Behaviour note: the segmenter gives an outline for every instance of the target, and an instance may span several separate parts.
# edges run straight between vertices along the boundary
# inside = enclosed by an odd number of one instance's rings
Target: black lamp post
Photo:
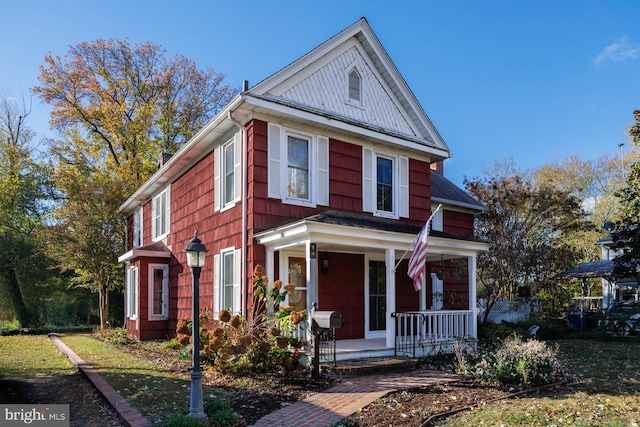
[[[200,369],[200,362],[199,357],[200,349],[199,302],[199,282],[201,270],[204,264],[205,256],[207,250],[204,244],[198,239],[196,230],[193,238],[183,251],[187,254],[187,264],[191,268],[193,279],[192,294],[193,298],[192,307],[193,312],[192,331],[192,345],[193,367],[191,373],[190,408],[189,416],[202,421],[206,420],[206,415],[203,410],[202,373]]]

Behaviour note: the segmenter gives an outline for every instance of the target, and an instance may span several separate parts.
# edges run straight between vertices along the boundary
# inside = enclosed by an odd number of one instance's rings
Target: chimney
[[[444,160],[440,160],[438,161],[430,164],[430,167],[433,171],[437,172],[442,175],[444,174]]]
[[[173,155],[173,154],[166,151],[163,151],[160,155],[159,161],[159,165],[158,167],[160,168],[166,164]]]

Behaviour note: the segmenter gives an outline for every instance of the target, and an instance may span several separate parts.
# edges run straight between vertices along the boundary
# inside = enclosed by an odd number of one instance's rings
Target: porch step
[[[322,372],[326,374],[340,377],[355,376],[360,376],[396,372],[405,372],[413,370],[417,368],[418,360],[405,357],[384,357],[382,358],[368,358],[349,360],[337,361],[335,367],[333,363],[322,363],[320,366]]]

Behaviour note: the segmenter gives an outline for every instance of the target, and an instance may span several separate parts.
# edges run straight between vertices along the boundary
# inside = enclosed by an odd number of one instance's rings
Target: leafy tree
[[[520,171],[513,175],[494,173],[484,178],[465,181],[465,186],[470,193],[486,206],[487,210],[478,215],[476,229],[479,237],[490,241],[492,245],[489,250],[478,254],[478,279],[481,285],[478,294],[488,302],[483,323],[494,304],[505,297],[511,300],[517,296],[519,287],[528,288],[539,296],[554,293],[549,291],[555,284],[554,276],[572,266],[581,256],[570,236],[577,231],[587,228],[588,224],[581,209],[579,200],[566,192],[549,186],[537,186]],[[551,305],[558,304],[552,300]]]
[[[60,254],[64,269],[75,271],[77,284],[88,287],[99,294],[101,326],[106,327],[108,291],[122,286],[122,274],[116,257],[124,251],[124,220],[117,215],[118,206],[156,170],[158,155],[164,151],[174,152],[238,92],[223,83],[224,76],[211,69],[199,70],[193,61],[179,55],[168,57],[161,46],[148,43],[131,45],[129,41],[98,39],[92,42],[84,42],[72,47],[64,58],[47,53],[44,65],[40,67],[40,85],[33,88],[34,93],[53,107],[50,124],[60,132],[60,138],[49,142],[55,165],[55,182],[63,198],[55,214]]]
[[[636,161],[631,166],[626,179],[626,185],[618,190],[615,194],[619,201],[622,208],[619,217],[617,218],[619,223],[628,225],[633,224],[640,224],[640,161]],[[634,115],[635,123],[629,128],[629,135],[634,146],[637,147],[640,143],[640,110],[634,110]]]
[[[614,245],[619,251],[619,255],[614,260],[614,273],[621,276],[637,275],[640,264],[640,161],[636,161],[631,166],[626,179],[626,185],[618,190],[615,194],[622,207],[620,215],[616,218],[618,226],[612,234]],[[634,110],[635,123],[629,128],[629,136],[634,146],[638,146],[640,142],[640,110]]]
[[[22,327],[29,327],[38,321],[38,305],[30,302],[37,300],[39,293],[37,288],[46,282],[49,261],[39,249],[42,245],[38,235],[50,206],[49,202],[51,195],[47,166],[34,160],[34,148],[32,144],[34,134],[26,124],[30,112],[23,101],[21,105],[13,98],[4,95],[0,100],[0,292]]]

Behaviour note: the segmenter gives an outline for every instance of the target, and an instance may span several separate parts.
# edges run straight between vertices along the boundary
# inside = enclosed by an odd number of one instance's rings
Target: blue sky
[[[46,52],[64,56],[70,46],[101,37],[148,41],[164,46],[170,54],[180,53],[194,60],[202,68],[210,66],[227,75],[227,82],[238,87],[245,78],[253,86],[364,16],[454,154],[445,165],[445,175],[461,186],[464,177],[474,178],[495,161],[511,157],[520,168],[532,168],[573,155],[588,159],[616,153],[626,140],[625,133],[633,118],[632,110],[640,108],[640,2],[583,0],[479,1],[446,0],[436,1],[333,1],[172,1],[20,1],[3,3],[0,31],[0,92],[16,96],[37,84],[38,69]],[[48,126],[49,108],[34,97],[29,124],[42,137],[56,137]]]

